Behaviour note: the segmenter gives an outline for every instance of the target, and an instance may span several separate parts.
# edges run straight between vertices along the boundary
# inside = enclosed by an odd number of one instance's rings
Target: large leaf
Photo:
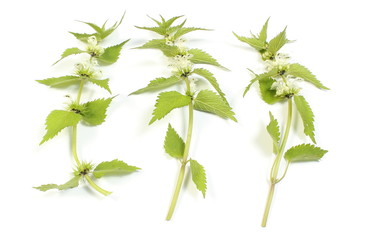
[[[303,122],[304,128],[304,133],[311,138],[312,142],[316,144],[314,130],[315,130],[314,125],[314,115],[308,103],[303,96],[294,96],[294,101],[296,105],[298,112],[299,112]]]
[[[105,79],[101,80],[97,79],[90,79],[89,77],[88,81],[106,90],[110,93],[111,93],[111,91],[109,87],[109,79]]]
[[[82,119],[89,124],[93,126],[99,125],[103,123],[105,121],[106,115],[106,111],[110,104],[113,98],[109,98],[105,99],[103,98],[101,99],[97,99],[93,101],[88,102],[84,104],[83,104],[85,111],[84,109],[81,113],[82,115]]]
[[[245,43],[246,43],[258,51],[264,50],[266,45],[265,41],[262,40],[257,38],[251,38],[240,36],[239,36],[235,33],[233,33],[236,37],[239,40]]]
[[[116,159],[116,160],[105,162],[100,163],[98,166],[96,166],[93,172],[94,177],[99,178],[100,178],[106,175],[119,175],[127,173],[133,172],[140,169],[140,168],[126,164],[125,162]]]
[[[301,78],[306,81],[311,83],[317,87],[317,88],[329,90],[329,88],[325,87],[316,77],[316,76],[311,73],[307,68],[297,63],[296,63],[288,65],[290,66],[286,73],[289,75],[290,75]]]
[[[80,77],[78,76],[64,76],[60,77],[54,78],[49,78],[41,80],[35,80],[38,82],[45,85],[52,87],[65,87],[80,82]]]
[[[269,112],[270,118],[270,122],[267,126],[266,128],[268,132],[272,138],[273,142],[273,147],[274,153],[278,153],[279,149],[280,135],[280,131],[279,127],[278,122],[274,117],[271,112]]]
[[[136,48],[139,49],[158,49],[162,51],[165,56],[169,57],[173,57],[179,54],[180,52],[179,48],[175,46],[168,45],[166,44],[166,40],[162,39],[153,39],[143,45],[139,47]]]
[[[172,76],[168,78],[160,77],[162,78],[157,78],[151,81],[147,86],[136,91],[130,94],[130,95],[143,93],[146,92],[150,92],[164,89],[173,85],[181,81],[181,78],[180,78],[176,76]]]
[[[64,184],[60,185],[54,184],[47,184],[36,187],[33,188],[40,190],[41,191],[47,191],[53,189],[64,190],[74,188],[78,186],[81,178],[81,176],[75,176],[69,181]]]
[[[62,54],[60,59],[53,64],[56,64],[63,59],[71,55],[83,53],[85,53],[85,51],[79,49],[75,47],[76,48],[69,48],[65,50]]]
[[[207,186],[207,182],[205,170],[203,166],[201,165],[195,160],[190,159],[189,162],[190,162],[190,166],[192,177],[192,179],[196,186],[198,190],[202,192],[203,196],[205,197]]]
[[[310,144],[302,144],[291,148],[285,153],[284,157],[287,161],[292,162],[314,161],[317,161],[321,159],[324,155],[324,154],[328,152],[327,150],[324,150],[320,148]]]
[[[198,94],[194,100],[194,109],[215,114],[223,118],[229,118],[233,120],[233,121],[237,121],[231,108],[222,98],[222,97],[213,92],[209,90],[203,90],[198,93]]]
[[[172,127],[169,123],[164,143],[164,147],[167,154],[168,153],[171,157],[179,159],[183,158],[184,151],[185,147],[185,144],[183,140],[182,139]]]
[[[109,65],[114,63],[118,60],[120,53],[121,50],[124,44],[128,42],[130,40],[127,40],[117,45],[109,47],[105,49],[103,54],[99,57],[98,58],[99,63],[105,65]]]
[[[154,111],[153,112],[153,116],[149,123],[151,125],[154,121],[162,119],[164,117],[175,108],[179,108],[185,106],[186,106],[191,103],[191,97],[189,96],[183,95],[180,93],[176,91],[169,91],[171,92],[166,92],[160,93],[156,102]]]
[[[278,102],[282,100],[283,98],[276,96],[276,90],[271,90],[272,84],[276,81],[272,78],[268,77],[267,78],[263,78],[259,80],[259,84],[260,88],[261,96],[264,101],[269,104],[273,104]]]
[[[286,28],[281,32],[268,43],[268,51],[274,55],[287,43],[290,41],[286,38]]]
[[[191,58],[189,58],[190,61],[196,64],[206,64],[215,66],[220,67],[226,69],[226,68],[219,64],[216,59],[214,59],[211,55],[207,53],[202,50],[198,49],[191,49],[187,52],[192,55]]]
[[[81,115],[74,112],[61,110],[53,110],[48,116],[46,120],[46,129],[47,131],[42,140],[40,144],[41,144],[56,136],[60,131],[67,127],[74,126],[76,126],[78,122],[82,119]]]

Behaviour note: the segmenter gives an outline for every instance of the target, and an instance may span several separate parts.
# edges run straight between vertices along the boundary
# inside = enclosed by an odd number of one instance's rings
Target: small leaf
[[[268,124],[266,128],[271,137],[272,137],[274,149],[274,153],[278,153],[279,149],[280,135],[280,131],[279,127],[278,122],[274,117],[271,112],[269,112],[270,116],[270,123]]]
[[[106,98],[108,99],[101,98],[103,99],[99,99],[92,101],[83,104],[85,110],[81,111],[82,118],[84,121],[93,126],[99,125],[103,123],[105,121],[106,115],[106,111],[113,98]]]
[[[302,144],[291,148],[285,153],[284,157],[287,161],[292,162],[313,161],[317,161],[321,159],[324,155],[324,154],[328,152],[327,150],[324,150],[320,148],[310,144]]]
[[[109,47],[105,49],[103,54],[98,58],[99,63],[105,65],[113,64],[114,63],[118,60],[120,53],[121,50],[124,44],[128,42],[130,40],[127,40],[117,45]]]
[[[152,124],[154,121],[162,119],[164,117],[170,112],[174,109],[189,105],[191,102],[191,97],[184,95],[183,95],[176,91],[172,91],[168,92],[164,92],[160,93],[156,102],[154,111],[153,112],[153,117],[148,124]]]
[[[68,32],[70,33],[76,38],[81,41],[83,42],[87,42],[89,37],[94,36],[97,34],[92,34],[82,33]]]
[[[88,22],[80,21],[79,22],[86,24],[92,28],[98,33],[100,34],[103,30],[98,26],[96,24]]]
[[[38,82],[45,85],[52,87],[65,87],[80,82],[80,77],[78,76],[64,76],[60,77],[54,78],[49,78],[42,80],[35,80]]]
[[[177,16],[170,19],[166,21],[165,21],[163,17],[162,19],[162,17],[161,15],[162,20],[162,24],[160,26],[165,29],[167,29],[178,19],[182,17],[182,14],[181,16]]]
[[[204,199],[205,197],[207,186],[207,182],[205,170],[203,166],[201,165],[195,160],[190,159],[189,162],[190,162],[190,166],[192,177],[192,179],[196,186],[198,190],[202,192]]]
[[[136,48],[139,49],[158,49],[162,51],[165,56],[169,57],[173,57],[179,54],[180,52],[179,48],[175,46],[171,46],[166,44],[166,40],[164,39],[153,39],[143,45],[139,47]]]
[[[275,55],[285,44],[289,42],[289,41],[286,37],[286,28],[281,32],[268,43],[268,51]]]
[[[245,43],[246,43],[258,51],[264,50],[266,46],[266,42],[259,39],[255,38],[251,38],[240,36],[239,36],[235,33],[233,33],[236,37],[239,40]]]
[[[160,28],[162,27],[140,27],[136,26],[136,28],[147,30],[152,31],[160,35],[165,35],[166,31],[167,30]]]
[[[105,162],[100,163],[99,165],[94,168],[93,174],[95,178],[100,178],[106,175],[119,175],[133,172],[139,170],[140,168],[126,164],[125,162],[116,159],[116,160]]]
[[[246,95],[252,85],[253,84],[257,81],[260,81],[261,79],[270,78],[275,76],[279,73],[277,73],[277,69],[275,68],[273,69],[269,72],[261,74],[258,75],[254,73],[255,74],[255,78],[252,79],[249,84],[246,88],[243,94],[243,98]],[[251,69],[250,71],[252,72]]]
[[[288,71],[287,69],[287,74],[290,75],[301,78],[306,81],[313,84],[314,85],[318,88],[321,89],[329,90],[329,88],[325,87],[307,68],[297,63],[293,63],[295,64],[290,64]]]
[[[266,42],[267,40],[267,31],[268,23],[270,18],[269,17],[263,26],[261,30],[258,38],[263,42]]]
[[[183,158],[184,153],[185,145],[184,141],[182,139],[172,127],[169,123],[164,143],[164,147],[167,154],[168,153],[171,157],[179,159]]]
[[[69,48],[65,50],[62,54],[60,59],[53,64],[54,65],[56,64],[63,59],[71,55],[85,53],[85,51],[79,49],[75,47],[76,48]]]
[[[232,109],[220,96],[213,92],[209,90],[201,90],[198,94],[194,100],[194,109],[215,114],[223,118],[229,118],[233,120],[233,121],[237,121],[232,110]]]
[[[50,139],[51,139],[57,135],[60,131],[67,127],[74,126],[78,125],[76,124],[82,119],[81,115],[74,112],[67,111],[61,110],[53,110],[48,116],[46,120],[46,129],[47,131],[42,140],[40,144],[42,144]]]
[[[228,70],[217,62],[217,60],[207,53],[199,49],[191,49],[187,52],[192,55],[191,58],[189,58],[190,61],[196,64],[206,64],[215,66],[223,68],[227,70]]]
[[[74,188],[78,186],[81,178],[81,176],[75,176],[69,181],[64,184],[60,185],[54,184],[48,184],[42,185],[38,187],[33,187],[41,191],[47,191],[53,189],[64,190]]]
[[[263,78],[259,80],[259,84],[260,88],[261,96],[264,101],[269,104],[273,104],[283,100],[283,98],[276,96],[276,90],[272,90],[271,88],[272,84],[276,81],[272,78]]]
[[[180,28],[175,32],[174,37],[176,39],[184,35],[193,31],[202,30],[208,30],[210,29],[198,28],[193,27],[190,27],[186,28]]]
[[[315,130],[314,125],[314,115],[308,103],[303,96],[294,96],[294,101],[296,105],[298,112],[299,112],[303,122],[304,128],[304,133],[311,138],[312,142],[316,144],[314,130]]]
[[[139,93],[150,92],[164,89],[173,85],[181,81],[181,78],[180,78],[176,76],[172,76],[168,78],[160,77],[162,78],[157,78],[151,81],[147,86],[136,91],[128,95],[141,94]]]
[[[123,20],[125,15],[125,12],[122,17],[119,21],[120,22],[116,22],[113,26],[108,29],[105,30],[106,21],[103,25],[102,28],[102,32],[99,34],[101,39],[104,39],[111,34],[119,27]]]
[[[99,79],[90,79],[89,77],[88,81],[94,84],[95,84],[100,87],[106,90],[111,94],[111,91],[109,87],[109,79],[97,80]]]
[[[195,68],[192,73],[198,74],[199,75],[209,81],[210,83],[219,94],[222,98],[228,105],[227,99],[226,101],[225,95],[220,88],[218,83],[216,79],[213,74],[209,71],[205,69],[201,68]]]

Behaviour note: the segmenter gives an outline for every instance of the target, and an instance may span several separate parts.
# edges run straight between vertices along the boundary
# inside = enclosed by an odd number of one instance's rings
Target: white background
[[[363,92],[364,86],[364,16],[360,1],[320,1],[316,0],[296,1],[164,1],[160,0],[150,1],[14,1],[1,2],[0,11],[1,34],[0,153],[0,239],[7,239],[205,239],[332,239],[364,239],[365,183]],[[183,187],[173,219],[169,223],[164,220],[175,185],[179,164],[164,153],[163,144],[164,136],[169,122],[184,137],[186,129],[186,109],[173,111],[169,116],[148,126],[157,93],[127,96],[156,77],[169,76],[165,58],[158,50],[136,50],[132,49],[157,36],[150,32],[137,29],[133,26],[152,26],[153,22],[146,15],[158,18],[159,13],[167,18],[183,14],[188,19],[186,26],[210,28],[215,31],[189,33],[187,46],[200,48],[208,52],[231,71],[208,67],[216,76],[235,112],[238,123],[203,113],[196,113],[192,146],[190,156],[206,167],[208,188],[205,200],[189,179]],[[65,48],[81,46],[68,31],[87,32],[92,29],[74,20],[82,20],[101,24],[108,18],[111,23],[118,20],[126,9],[126,19],[105,45],[114,45],[129,38],[133,39],[125,47],[118,62],[113,66],[104,68],[104,76],[109,77],[112,93],[119,96],[112,101],[105,124],[97,127],[80,127],[78,146],[81,159],[98,163],[118,158],[142,168],[140,172],[121,177],[108,177],[97,181],[101,186],[114,192],[108,197],[101,196],[83,184],[78,188],[62,192],[54,191],[43,193],[31,187],[49,183],[63,183],[67,181],[74,165],[70,151],[70,132],[66,130],[42,146],[38,145],[44,133],[44,121],[50,111],[64,108],[67,94],[75,97],[76,89],[61,90],[51,89],[33,80],[70,74],[78,57],[71,57],[52,67]],[[267,228],[260,228],[268,187],[268,175],[272,160],[271,139],[264,129],[269,120],[268,111],[272,111],[282,126],[284,122],[286,109],[284,105],[269,106],[260,99],[257,88],[253,88],[244,99],[241,94],[252,77],[246,68],[262,72],[262,63],[257,53],[236,39],[231,31],[247,36],[251,30],[256,34],[270,15],[269,37],[273,37],[286,26],[288,38],[296,41],[281,50],[292,55],[292,61],[306,65],[330,91],[322,91],[304,83],[302,93],[310,104],[315,114],[316,137],[319,146],[330,151],[319,163],[292,164],[285,179],[277,186]],[[310,141],[303,135],[301,121],[296,120],[288,145]],[[86,88],[83,101],[108,96],[107,92],[92,85]]]

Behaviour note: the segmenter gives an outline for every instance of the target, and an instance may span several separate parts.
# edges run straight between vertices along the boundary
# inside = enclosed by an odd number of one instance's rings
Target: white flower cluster
[[[98,79],[102,77],[102,72],[98,67],[98,63],[96,59],[92,58],[90,60],[80,63],[75,64],[75,74],[80,76],[89,78]]]
[[[276,96],[280,97],[284,97],[291,96],[297,94],[298,94],[301,89],[301,88],[297,86],[296,81],[296,79],[288,79],[285,81],[282,79],[276,79],[276,81],[272,84],[271,89],[272,90],[276,90]]]
[[[90,36],[87,41],[89,43],[86,46],[86,51],[93,57],[97,56],[101,56],[104,52],[104,48],[99,45],[96,37],[94,36]]]
[[[172,58],[170,58],[170,62],[169,66],[172,67],[172,72],[175,74],[181,75],[192,72],[191,71],[193,66],[193,64],[189,59],[191,58],[191,54],[188,54],[184,55],[178,55]]]
[[[286,68],[289,64],[289,59],[290,59],[289,55],[280,53],[278,53],[273,60],[267,60],[265,61],[266,69],[267,71],[271,71],[274,68],[279,68],[279,70],[282,70]]]

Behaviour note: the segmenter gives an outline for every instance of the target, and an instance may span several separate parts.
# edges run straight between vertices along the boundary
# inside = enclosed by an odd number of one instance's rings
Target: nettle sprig
[[[200,30],[208,30],[203,28],[185,27],[186,19],[179,25],[171,25],[177,20],[183,16],[179,16],[166,20],[161,15],[161,21],[151,19],[158,25],[155,27],[138,27],[138,28],[152,31],[164,37],[160,39],[154,39],[137,48],[142,49],[158,49],[162,51],[165,56],[169,58],[172,74],[168,77],[162,77],[152,80],[147,86],[130,94],[136,94],[159,91],[168,87],[177,85],[184,84],[186,88],[184,92],[173,91],[161,92],[157,99],[150,124],[163,118],[174,109],[188,106],[188,128],[185,143],[178,133],[169,123],[164,144],[165,152],[180,162],[181,166],[176,186],[166,220],[170,220],[173,214],[180,190],[184,180],[186,165],[190,165],[192,180],[196,185],[197,189],[205,196],[207,187],[205,170],[201,164],[189,157],[189,152],[193,130],[193,120],[194,110],[215,114],[223,118],[228,118],[236,121],[234,114],[225,97],[214,75],[208,70],[204,68],[197,68],[195,64],[206,64],[224,68],[209,54],[199,49],[190,49],[184,45],[186,41],[182,36],[190,32]],[[206,89],[198,90],[196,85],[197,77],[207,80],[217,92]]]
[[[266,72],[260,74],[256,74],[247,87],[244,92],[244,97],[254,82],[258,82],[262,99],[269,104],[282,103],[286,103],[288,107],[287,121],[283,135],[281,134],[278,122],[270,111],[269,113],[270,119],[267,130],[273,141],[273,151],[276,156],[271,169],[270,176],[270,188],[262,222],[262,227],[266,226],[268,216],[276,184],[280,182],[285,176],[291,162],[292,163],[307,161],[318,161],[328,152],[312,144],[302,144],[292,147],[285,152],[287,142],[292,124],[293,108],[293,100],[297,110],[303,122],[304,128],[304,134],[308,136],[315,145],[316,143],[314,131],[314,115],[307,101],[300,93],[301,88],[297,84],[304,81],[310,83],[320,89],[328,90],[307,68],[297,63],[290,63],[288,54],[279,53],[279,50],[286,44],[290,42],[286,36],[286,28],[275,37],[268,42],[267,35],[268,19],[257,36],[253,35],[250,37],[243,37],[233,34],[241,41],[248,44],[259,52],[266,66]],[[279,174],[282,164],[282,157],[284,157],[285,164],[283,171]]]
[[[73,54],[87,54],[88,60],[75,64],[74,74],[60,77],[50,78],[42,80],[36,80],[40,83],[55,88],[62,88],[79,85],[79,89],[75,99],[71,98],[70,95],[66,95],[69,102],[64,110],[55,110],[50,113],[46,120],[46,132],[40,144],[42,144],[58,135],[59,132],[70,126],[72,130],[71,142],[72,154],[76,164],[72,179],[65,183],[60,185],[54,184],[46,184],[35,188],[45,192],[52,189],[64,190],[77,187],[82,179],[86,180],[92,188],[104,195],[109,195],[111,192],[105,190],[100,187],[94,182],[93,178],[100,178],[107,175],[121,175],[138,170],[138,167],[131,166],[122,161],[117,159],[100,163],[96,166],[92,163],[80,160],[77,153],[77,129],[79,122],[87,126],[96,126],[101,124],[105,121],[107,109],[114,97],[106,98],[101,98],[87,102],[81,102],[81,98],[83,91],[85,85],[91,83],[104,89],[111,94],[109,86],[109,79],[102,79],[102,72],[98,65],[109,65],[114,63],[118,60],[122,47],[128,40],[114,46],[104,48],[101,44],[104,39],[116,30],[121,23],[123,18],[119,22],[115,23],[111,28],[106,29],[106,21],[101,28],[93,23],[83,22],[93,28],[97,32],[90,34],[83,33],[83,34],[71,32],[77,39],[85,43],[84,49],[74,48],[69,48],[64,51],[59,61]]]

